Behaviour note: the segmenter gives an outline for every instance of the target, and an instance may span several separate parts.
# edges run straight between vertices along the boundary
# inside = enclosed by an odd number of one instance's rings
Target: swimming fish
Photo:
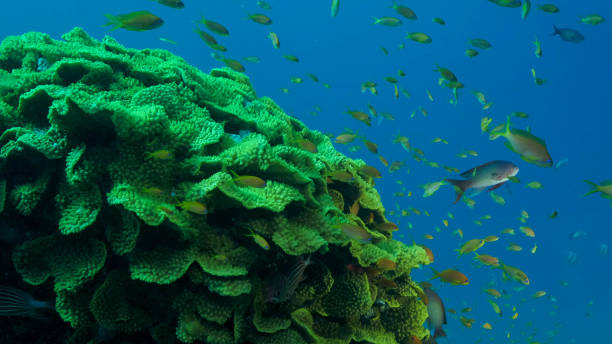
[[[162,26],[164,22],[162,19],[153,14],[148,11],[137,11],[126,14],[118,15],[105,14],[109,22],[103,26],[113,26],[112,31],[121,28],[132,31],[142,31],[151,30]]]
[[[568,28],[557,28],[557,27],[553,25],[554,31],[552,35],[555,36],[555,35],[559,35],[562,40],[569,42],[575,43],[579,43],[583,41],[584,37],[581,33],[574,29]]]
[[[434,329],[434,333],[433,338],[446,337],[446,334],[442,328],[443,325],[447,324],[445,308],[442,300],[436,292],[429,288],[426,287],[422,289],[427,298],[427,310],[428,314],[427,323]]]
[[[176,9],[184,8],[184,3],[180,0],[153,0],[160,4],[173,8],[178,8]]]
[[[602,197],[604,198],[611,199],[612,201],[612,180],[608,180],[604,181],[599,185],[593,182],[586,180],[583,181],[587,183],[593,188],[589,191],[590,192],[585,193],[582,197],[590,195],[597,192],[600,192]]]
[[[441,281],[455,285],[468,285],[469,281],[467,277],[462,273],[456,270],[449,269],[439,272],[438,272],[432,268],[432,270],[434,273],[434,277],[431,279],[440,278]]]
[[[521,283],[525,285],[529,285],[530,283],[528,278],[526,274],[521,270],[515,267],[507,265],[502,263],[500,267],[501,270],[508,276],[512,279]]]
[[[248,14],[248,18],[252,20],[253,22],[264,25],[268,25],[272,24],[272,19],[265,15],[263,14],[257,13],[255,14]]]
[[[424,44],[428,44],[432,42],[432,41],[431,37],[424,33],[420,32],[412,32],[407,35],[407,39],[408,38],[416,42]]]
[[[503,7],[513,8],[520,7],[521,5],[521,1],[519,0],[488,0],[488,1],[496,4]]]
[[[222,36],[228,36],[229,32],[227,28],[221,24],[217,22],[211,20],[207,20],[202,14],[202,17],[199,22],[200,23],[205,25],[208,30],[212,31],[212,32]]]
[[[302,280],[304,280],[304,273],[307,267],[313,263],[309,255],[306,259],[299,257],[297,262],[293,265],[286,275],[282,276],[278,282],[278,284],[271,287],[267,288],[265,298],[266,302],[281,303],[290,300]]]
[[[483,189],[489,187],[489,191],[495,190],[508,180],[508,176],[514,176],[518,173],[519,168],[511,162],[496,160],[484,164],[471,169],[460,174],[466,180],[447,179],[445,180],[455,186],[457,197],[454,203],[459,201],[466,190],[471,188],[478,189]]]
[[[545,12],[550,13],[556,13],[560,12],[559,8],[556,5],[552,4],[545,4],[537,6],[538,8],[539,9]]]
[[[330,13],[332,17],[336,17],[338,13],[339,9],[339,6],[340,0],[332,0],[331,8],[331,12]]]
[[[483,239],[471,239],[463,244],[460,249],[454,250],[458,252],[459,256],[473,252],[474,252],[480,248],[486,243]]]
[[[203,215],[208,213],[206,206],[202,203],[198,201],[184,201],[177,204],[177,205],[187,211],[197,214]]]
[[[505,132],[496,132],[495,135],[504,137],[508,140],[505,144],[507,148],[520,155],[523,160],[541,167],[553,167],[553,162],[547,149],[545,141],[533,135],[528,131],[510,128],[510,118],[508,115]]]
[[[542,49],[541,44],[537,38],[537,36],[535,40],[533,43],[535,47],[534,53],[537,58],[541,58],[543,53]]]
[[[488,49],[492,48],[492,44],[486,40],[481,38],[476,38],[468,41],[469,44],[477,48],[484,49]]]
[[[418,20],[417,16],[414,11],[407,7],[402,5],[394,4],[391,7],[399,14],[406,18],[406,19],[413,20]]]
[[[587,24],[593,25],[597,25],[602,23],[605,22],[605,18],[600,15],[596,14],[592,14],[581,18],[581,22]]]
[[[383,17],[379,18],[374,18],[374,24],[378,24],[386,26],[398,26],[402,24],[402,22],[400,19],[393,17]]]
[[[236,185],[243,187],[248,187],[246,186],[257,188],[263,188],[267,185],[266,181],[259,177],[255,176],[241,176],[237,175],[234,171],[230,171],[234,176],[233,180]]]
[[[35,319],[46,319],[46,315],[55,312],[54,304],[47,301],[40,301],[35,299],[28,293],[22,290],[7,286],[0,285],[0,316],[6,316],[27,317]]]
[[[521,16],[522,19],[526,19],[530,11],[531,7],[531,1],[529,0],[523,0]]]
[[[261,236],[262,235],[256,234],[252,229],[248,229],[250,230],[250,234],[245,235],[253,238],[254,242],[266,251],[270,249],[270,246],[266,239]]]

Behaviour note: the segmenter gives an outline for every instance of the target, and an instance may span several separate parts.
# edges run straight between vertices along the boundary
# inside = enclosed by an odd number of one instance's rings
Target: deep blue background
[[[432,248],[436,256],[435,269],[458,268],[470,278],[470,286],[437,286],[449,309],[474,308],[465,316],[477,319],[472,329],[463,328],[457,317],[449,314],[448,343],[507,342],[506,335],[518,343],[612,343],[608,317],[612,303],[610,257],[599,254],[600,244],[612,245],[611,202],[597,196],[579,197],[590,189],[582,180],[600,181],[612,178],[612,115],[609,105],[611,94],[612,28],[609,22],[594,27],[580,23],[578,17],[597,12],[612,21],[612,3],[602,0],[554,1],[562,12],[550,15],[534,8],[526,21],[520,19],[520,9],[501,8],[487,1],[404,1],[420,18],[416,21],[404,20],[402,27],[373,26],[373,17],[395,15],[388,0],[341,0],[339,16],[330,18],[330,1],[269,1],[273,8],[268,12],[257,7],[254,1],[212,1],[184,0],[186,8],[178,11],[147,0],[121,1],[3,1],[0,13],[0,38],[30,31],[43,31],[56,38],[78,25],[100,40],[107,33],[105,13],[120,14],[147,9],[165,19],[164,27],[148,32],[112,31],[111,35],[130,48],[166,48],[205,71],[222,65],[210,56],[211,51],[192,30],[201,13],[229,27],[230,37],[217,37],[229,50],[226,56],[237,59],[256,55],[263,60],[258,64],[243,62],[259,96],[271,96],[286,112],[304,121],[310,128],[336,135],[348,127],[380,145],[380,153],[390,161],[406,161],[406,167],[390,175],[375,156],[364,149],[354,152],[339,144],[338,149],[353,158],[360,158],[384,172],[376,185],[388,210],[414,207],[431,215],[392,217],[402,228],[395,236],[411,244],[413,239]],[[451,176],[447,171],[414,161],[406,151],[391,142],[394,134],[408,135],[413,145],[425,151],[426,159],[464,170],[497,158],[518,163],[523,183],[498,190],[508,203],[501,207],[485,194],[474,197],[478,204],[472,210],[463,203],[452,205],[453,191],[447,185],[431,198],[422,198],[421,184]],[[526,163],[502,145],[503,139],[491,141],[480,130],[480,118],[487,115],[500,124],[513,110],[530,113],[529,119],[512,119],[515,127],[531,126],[534,134],[545,139],[555,162],[567,157],[570,161],[560,169],[540,168]],[[495,234],[501,237],[500,241],[488,244],[479,251],[497,256],[507,263],[524,269],[532,284],[519,292],[517,282],[503,282],[500,271],[473,265],[469,255],[458,259],[454,250],[465,240]],[[450,91],[437,85],[438,74],[432,71],[436,64],[450,68],[466,86],[457,105],[449,105]],[[365,110],[368,103],[396,118],[368,127],[343,113],[349,108]],[[553,24],[580,30],[587,39],[579,45],[568,43],[551,36]],[[485,37],[494,47],[471,60],[464,55],[468,38]],[[507,292],[507,297],[497,300],[504,312],[502,319],[495,314],[481,290],[490,285]],[[399,82],[413,97],[394,99],[392,87],[382,78],[396,75],[398,68],[408,73]],[[535,230],[536,238],[527,238],[518,231],[521,209],[530,212],[527,224]],[[433,39],[432,45],[420,45],[404,38],[411,31],[427,32]],[[265,12],[275,22],[269,27],[246,20],[246,13]],[[481,90],[494,105],[484,112],[470,90]],[[379,96],[360,92],[360,84],[370,79],[378,83]],[[540,59],[534,57],[532,40],[538,36],[545,55]],[[276,31],[281,41],[281,49],[275,50],[266,35]],[[463,148],[476,150],[480,156],[463,159],[456,156]],[[530,73],[532,66],[547,83],[536,87]],[[419,281],[431,278],[429,267],[412,274]],[[528,181],[541,181],[545,189],[534,190],[523,187]],[[577,230],[589,233],[583,240],[569,240],[569,234]],[[525,247],[521,253],[505,250],[509,242],[515,242]],[[402,191],[398,179],[413,197],[394,197],[393,192]],[[449,211],[456,215],[447,229],[441,224]],[[296,64],[281,58],[285,54],[295,54],[302,60]],[[493,217],[480,226],[472,222],[487,213]],[[508,226],[518,233],[513,237],[498,234]],[[530,295],[544,289],[549,296],[535,300]],[[444,27],[431,22],[432,17],[443,17],[447,23]],[[577,254],[576,264],[566,262],[569,250]],[[291,76],[303,77],[304,84],[291,84]],[[305,73],[315,73],[321,81],[314,84]],[[466,234],[463,240],[452,234],[459,227]],[[450,144],[432,143],[434,137],[446,138]],[[423,118],[417,107],[424,106],[430,115]],[[179,42],[176,46],[161,41],[159,36]],[[430,103],[425,90],[430,89],[436,101]],[[481,329],[484,322],[491,322],[493,331]],[[554,209],[559,211],[558,219],[547,218]],[[515,305],[519,314],[517,320],[510,320]],[[424,233],[433,235],[435,240],[423,240]],[[381,45],[391,52],[387,57],[381,52]],[[318,106],[322,109],[318,115],[309,114]],[[290,89],[288,95],[280,91],[283,86]],[[537,243],[536,255],[528,252]],[[330,90],[323,87],[322,82],[330,83]]]

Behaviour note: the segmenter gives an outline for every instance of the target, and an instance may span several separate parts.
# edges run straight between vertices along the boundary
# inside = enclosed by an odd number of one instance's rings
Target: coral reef
[[[422,247],[409,247],[393,239],[383,207],[371,177],[360,172],[366,163],[339,155],[326,135],[306,128],[301,122],[283,112],[270,98],[257,97],[246,75],[227,69],[214,69],[207,75],[165,50],[136,50],[123,47],[109,36],[98,42],[77,27],[57,41],[40,32],[5,38],[0,47],[0,208],[5,226],[17,229],[21,236],[14,240],[10,256],[1,255],[3,270],[11,271],[4,283],[12,283],[40,296],[55,297],[56,310],[63,321],[62,334],[56,336],[69,343],[84,343],[100,336],[125,342],[230,344],[235,343],[408,343],[428,336],[423,324],[427,315],[419,286],[410,279],[410,269],[430,262]],[[262,185],[238,182],[237,176],[255,176],[266,182]],[[329,177],[338,171],[353,176],[345,181]],[[379,269],[376,264],[381,260],[394,262],[392,268]],[[346,228],[358,229],[367,238],[357,239]]]

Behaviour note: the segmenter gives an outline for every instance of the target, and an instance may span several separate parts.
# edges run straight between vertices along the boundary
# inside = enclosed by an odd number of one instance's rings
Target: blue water
[[[526,21],[520,19],[520,9],[501,8],[487,1],[404,1],[420,18],[397,27],[373,26],[373,17],[396,15],[387,0],[342,1],[338,17],[330,18],[330,1],[269,1],[273,8],[269,12],[256,7],[256,1],[207,1],[185,0],[186,9],[176,10],[145,0],[123,1],[4,1],[0,13],[0,37],[32,31],[44,31],[56,38],[78,25],[100,40],[107,33],[129,48],[165,48],[205,71],[222,65],[192,30],[201,13],[229,28],[231,36],[217,38],[229,50],[225,56],[239,60],[247,56],[258,56],[263,61],[258,64],[243,62],[259,96],[270,96],[288,113],[302,120],[312,129],[337,135],[347,127],[379,144],[380,154],[390,161],[406,161],[402,170],[389,174],[376,156],[363,148],[354,152],[339,144],[337,149],[351,157],[362,159],[384,172],[376,184],[387,210],[415,208],[431,215],[388,216],[402,227],[395,237],[411,244],[412,240],[428,245],[435,252],[435,269],[457,268],[471,279],[467,287],[434,284],[449,309],[474,308],[466,317],[476,319],[472,329],[464,328],[456,315],[448,314],[447,338],[440,343],[612,343],[608,315],[612,304],[610,256],[600,254],[601,244],[612,245],[611,202],[597,196],[579,197],[590,189],[583,179],[599,182],[612,178],[612,118],[609,105],[612,74],[610,68],[612,27],[609,21],[595,27],[578,22],[580,16],[597,13],[612,21],[612,2],[601,0],[554,0],[562,12],[550,15],[534,8]],[[391,140],[396,133],[409,137],[412,145],[423,150],[427,159],[462,171],[492,160],[509,160],[519,165],[522,184],[513,184],[496,191],[508,201],[504,206],[496,204],[486,193],[473,197],[477,203],[472,210],[464,203],[453,205],[453,189],[447,185],[430,198],[422,198],[422,184],[454,176],[441,168],[433,168],[412,159],[411,155]],[[531,127],[534,134],[544,139],[555,162],[567,157],[568,163],[559,168],[541,168],[525,162],[503,145],[503,138],[491,142],[480,130],[480,119],[486,116],[501,124],[512,111],[527,111],[529,119],[512,118],[514,127]],[[503,262],[524,269],[532,284],[521,290],[520,283],[503,281],[500,270],[474,266],[471,255],[458,258],[454,250],[465,240],[497,234],[501,240],[487,244],[478,251],[499,257]],[[146,8],[165,20],[163,27],[148,32],[108,31],[103,13],[121,14]],[[437,86],[438,74],[432,71],[437,64],[451,69],[465,85],[455,106],[450,104],[451,90]],[[345,114],[348,108],[365,111],[370,103],[380,112],[392,113],[396,120],[374,120],[371,128]],[[578,29],[587,39],[578,45],[551,36],[553,25]],[[471,59],[464,55],[468,38],[486,38],[494,47]],[[504,312],[501,318],[494,313],[481,289],[493,287],[507,294],[496,301]],[[398,68],[407,73],[398,83],[413,96],[394,98],[392,86],[382,79],[386,76],[397,76]],[[535,229],[536,238],[528,238],[518,231],[521,209],[530,213],[526,225]],[[246,20],[246,13],[265,12],[275,22],[269,27]],[[404,38],[411,31],[427,32],[434,41],[427,46]],[[476,89],[484,92],[492,107],[485,112],[470,91]],[[361,93],[360,85],[367,80],[377,81],[379,94]],[[545,52],[540,60],[534,56],[532,40],[537,36]],[[432,274],[428,267],[413,273],[415,281],[428,280]],[[266,35],[272,30],[278,34],[282,48],[275,50]],[[542,87],[534,84],[530,69],[548,81]],[[480,156],[464,158],[456,156],[463,149],[475,150]],[[545,187],[538,191],[523,186],[529,181],[540,181]],[[521,253],[505,250],[510,241],[523,246]],[[567,237],[577,230],[589,235],[574,241]],[[299,64],[284,60],[285,53],[300,57]],[[516,236],[500,235],[502,228],[515,228]],[[446,229],[442,222],[450,211],[455,217]],[[430,22],[433,17],[441,17],[448,23],[443,26]],[[472,222],[487,214],[493,217],[479,225]],[[531,295],[543,289],[548,295],[535,300]],[[317,74],[321,82],[313,83],[305,73]],[[292,84],[290,77],[303,77],[304,84]],[[448,139],[449,145],[431,142],[436,137]],[[404,188],[412,197],[393,197]],[[567,253],[574,252],[577,260],[570,265]],[[158,40],[162,37],[177,41],[177,46]],[[421,105],[429,112],[426,118],[417,109]],[[429,101],[425,89],[431,90],[435,102]],[[555,219],[547,218],[555,209],[560,215]],[[492,325],[492,331],[481,328],[486,321]],[[461,227],[464,239],[452,232]],[[434,240],[423,239],[424,234],[434,235]],[[538,247],[536,254],[529,252],[536,243]],[[390,52],[384,56],[381,46]],[[311,114],[318,105],[320,112]]]

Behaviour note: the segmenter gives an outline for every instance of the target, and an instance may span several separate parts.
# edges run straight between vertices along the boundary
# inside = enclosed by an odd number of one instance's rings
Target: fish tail
[[[429,279],[431,280],[435,279],[439,277],[439,272],[437,271],[432,267],[429,268],[431,269],[433,274],[435,275],[431,278]]]
[[[444,179],[448,182],[450,183],[454,186],[457,196],[455,201],[454,204],[458,203],[458,202],[462,197],[464,193],[469,187],[470,183],[469,180]]]
[[[593,188],[591,190],[583,195],[581,196],[584,197],[590,195],[599,191],[598,189],[598,185],[596,183],[586,180],[583,181],[587,183]]]
[[[560,34],[560,30],[554,25],[553,26],[554,32],[551,34],[554,36]]]
[[[108,23],[107,23],[102,26],[111,26],[112,24],[113,28],[109,31],[113,31],[121,27],[121,25],[122,25],[120,20],[119,17],[116,16],[111,14],[104,14],[107,19],[109,20]]]
[[[447,336],[444,330],[440,328],[436,328],[434,332],[434,339],[436,338],[443,337],[447,337]]]

